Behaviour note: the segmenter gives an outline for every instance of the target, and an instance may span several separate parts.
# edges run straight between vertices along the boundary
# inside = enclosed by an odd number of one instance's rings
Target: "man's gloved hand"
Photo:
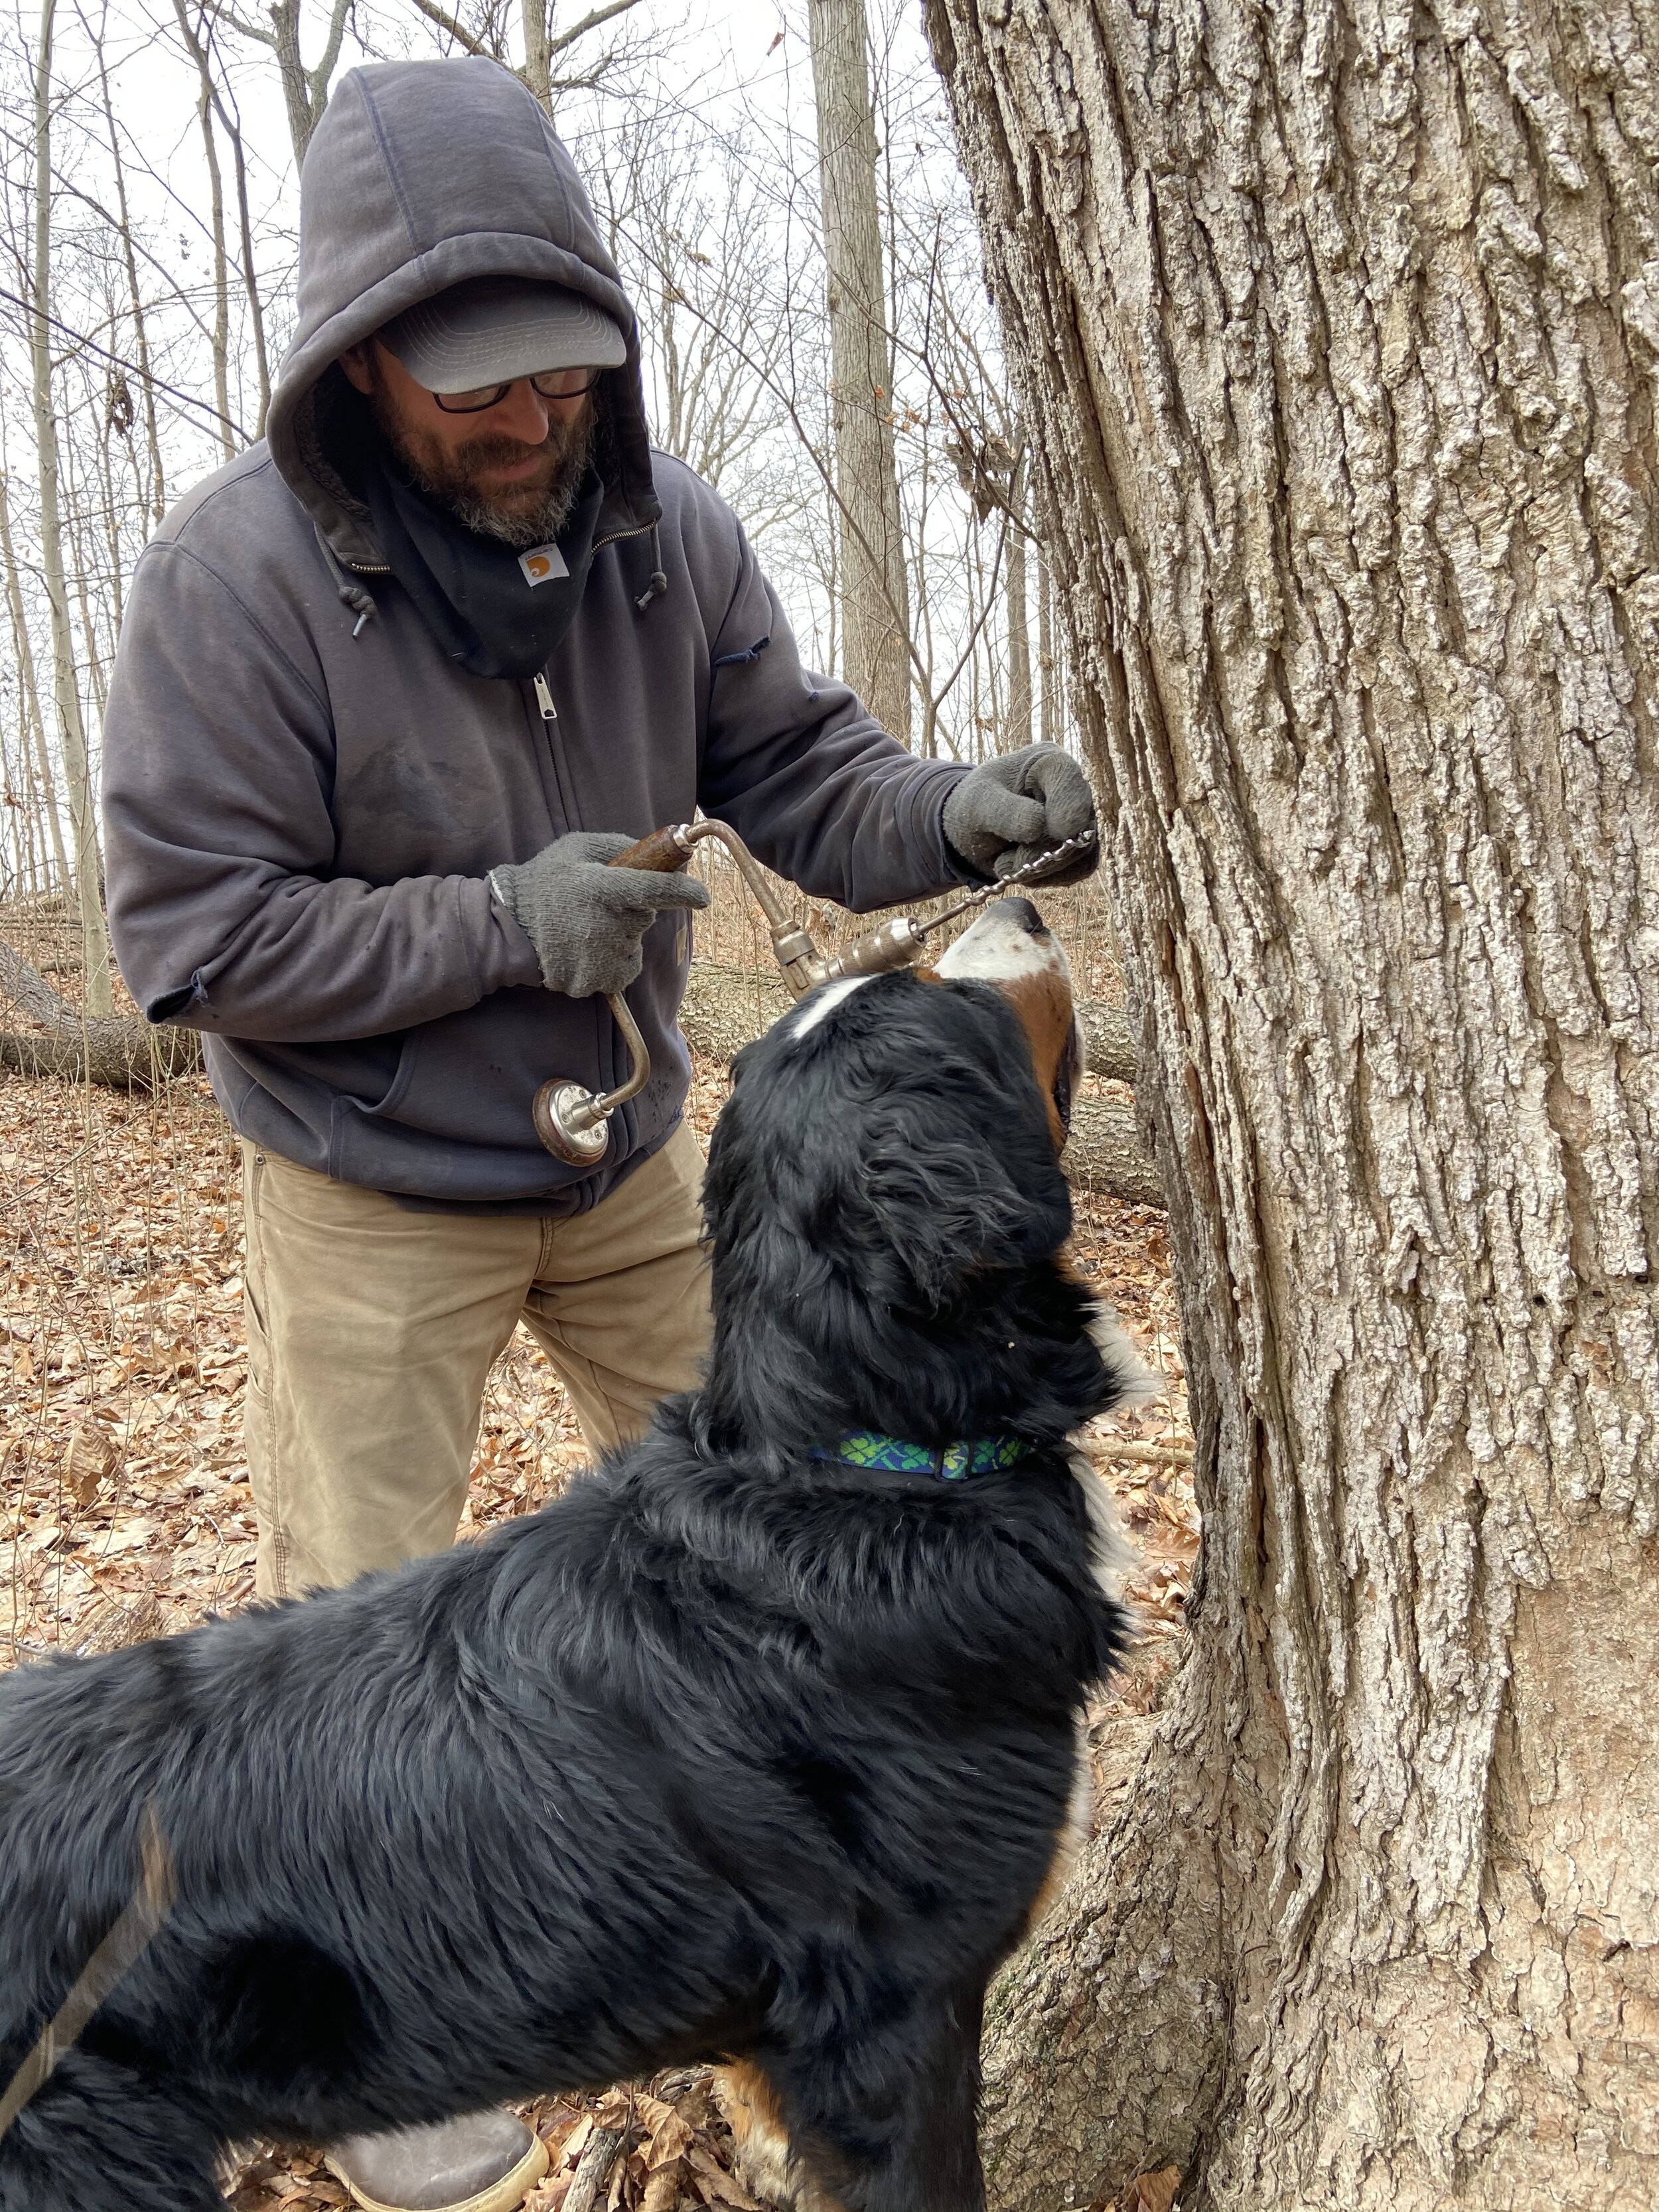
[[[959,781],[945,803],[942,823],[946,840],[960,858],[987,877],[1002,877],[1072,837],[1097,826],[1093,798],[1082,769],[1070,755],[1051,744],[1034,744],[1013,753],[986,761]],[[1059,885],[1083,880],[1098,866],[1099,848],[1097,841],[1042,882]]]
[[[488,878],[495,896],[523,927],[536,949],[546,987],[574,998],[623,991],[641,971],[643,935],[660,911],[672,908],[702,908],[709,903],[708,888],[685,872],[662,873],[605,866],[635,841],[620,833],[574,832],[556,839],[525,863],[497,866]]]

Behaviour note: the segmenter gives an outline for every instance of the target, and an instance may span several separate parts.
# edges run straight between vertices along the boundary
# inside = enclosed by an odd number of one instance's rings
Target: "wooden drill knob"
[[[611,866],[637,869],[653,872],[675,872],[686,866],[688,857],[677,842],[672,826],[654,830],[634,843],[607,864]]]

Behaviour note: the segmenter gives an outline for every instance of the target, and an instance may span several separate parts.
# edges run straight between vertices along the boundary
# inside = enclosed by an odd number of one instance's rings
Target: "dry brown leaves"
[[[1137,2177],[1122,2196],[1109,2204],[1091,2208],[1091,2212],[1179,2212],[1176,2197],[1182,2177],[1179,2168],[1170,2166]]]
[[[760,2212],[755,2200],[732,2174],[731,2136],[714,2106],[708,2069],[681,2069],[658,2075],[647,2085],[626,2085],[586,2099],[546,2099],[519,2107],[522,2116],[538,2133],[550,2153],[547,2174],[526,2199],[526,2212],[690,2212],[708,2205],[732,2212]],[[259,2153],[245,2160],[228,2183],[234,2212],[312,2212],[348,2205],[348,2194],[317,2154]]]
[[[240,1426],[246,1367],[242,1323],[239,1162],[234,1144],[204,1081],[177,1081],[153,1100],[46,1080],[0,1076],[0,1200],[6,1273],[0,1291],[0,1665],[58,1649],[106,1649],[240,1605],[252,1595],[254,1526]],[[1146,1409],[1095,1424],[1085,1443],[1139,1555],[1127,1584],[1144,1627],[1133,1662],[1093,1717],[1099,1724],[1155,1709],[1179,1656],[1181,1615],[1198,1539],[1178,1334],[1162,1216],[1093,1199],[1080,1205],[1076,1253],[1162,1377],[1165,1395]],[[715,2203],[748,2212],[750,2201],[731,2175],[729,2142],[701,2075],[678,2074],[643,2088],[532,2108],[555,2161],[532,2200],[536,2212],[562,2212],[593,2130],[627,2123],[591,2212],[659,2212]],[[522,1331],[491,1373],[464,1534],[536,1508],[560,1491],[584,1454],[574,1419],[550,1370]],[[316,2160],[284,2154],[252,2158],[235,2186],[241,2212],[319,2212],[345,2199]],[[726,1091],[723,1069],[696,1068],[690,1116],[705,1144]],[[1149,2197],[1136,2212],[1166,2212]]]

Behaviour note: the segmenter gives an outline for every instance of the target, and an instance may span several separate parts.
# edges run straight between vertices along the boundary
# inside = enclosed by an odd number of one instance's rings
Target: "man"
[[[786,622],[731,512],[685,468],[648,447],[635,319],[569,161],[538,103],[507,70],[471,60],[367,67],[341,82],[304,160],[296,333],[270,407],[267,440],[198,486],[167,519],[136,574],[106,716],[105,789],[111,923],[124,973],[149,1018],[201,1030],[216,1095],[244,1141],[249,1441],[264,1595],[336,1583],[453,1540],[489,1367],[522,1318],[555,1362],[594,1451],[637,1434],[662,1394],[692,1383],[708,1328],[696,1146],[680,1116],[690,1068],[675,1025],[699,884],[604,865],[637,836],[704,807],[809,893],[862,910],[982,878],[1088,825],[1093,810],[1076,763],[1046,746],[973,770],[915,759],[879,731],[847,688],[804,674]],[[489,2115],[347,2145],[335,2161],[365,2205],[502,2212],[538,2178],[544,2155],[517,2120]],[[531,1102],[550,1075],[610,1088],[629,1064],[602,994],[627,989],[653,1068],[594,1170],[562,1166],[537,1140]]]

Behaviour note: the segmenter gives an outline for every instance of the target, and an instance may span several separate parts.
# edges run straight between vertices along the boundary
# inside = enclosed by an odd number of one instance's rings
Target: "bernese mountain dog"
[[[35,1664],[0,1680],[0,2080],[36,2083],[0,2139],[4,2212],[209,2212],[225,2147],[255,2136],[313,2145],[699,2060],[727,2060],[725,2105],[763,2184],[853,2212],[969,2212],[984,2201],[974,2124],[981,2006],[988,1977],[1024,1935],[1066,1842],[1079,1776],[1079,1716],[1122,1647],[1126,1619],[1103,1584],[1102,1533],[1068,1437],[1135,1386],[1134,1360],[1064,1257],[1072,1215],[1057,1152],[1077,1058],[1065,958],[1028,900],[997,902],[939,966],[822,988],[741,1054],[706,1179],[715,1325],[707,1381],[544,1510],[440,1557],[101,1657]],[[147,1834],[168,1855],[168,1909],[52,2071],[41,2063],[42,2032],[134,1896]]]

